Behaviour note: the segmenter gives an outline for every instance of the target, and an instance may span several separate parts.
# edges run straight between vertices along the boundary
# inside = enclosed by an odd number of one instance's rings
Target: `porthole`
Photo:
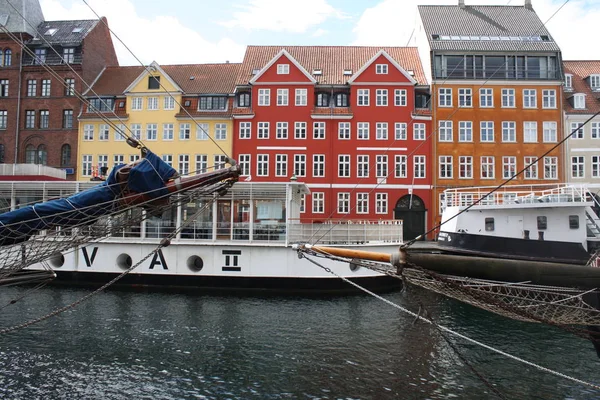
[[[63,266],[65,261],[64,255],[60,253],[56,253],[51,256],[48,260],[48,261],[53,268],[59,268]]]
[[[117,265],[122,269],[130,269],[133,264],[132,259],[128,254],[124,253],[121,253],[117,258]]]
[[[203,268],[204,263],[202,258],[196,255],[193,255],[188,258],[186,264],[187,262],[187,267],[192,271],[197,272],[201,271]]]

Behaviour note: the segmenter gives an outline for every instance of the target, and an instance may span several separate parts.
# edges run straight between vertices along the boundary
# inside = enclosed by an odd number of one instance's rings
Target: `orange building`
[[[418,6],[431,55],[433,132],[433,203],[439,215],[443,198],[443,190],[453,187],[476,186],[496,186],[510,179],[530,164],[535,163],[513,179],[511,183],[530,184],[555,183],[563,179],[561,149],[550,150],[562,139],[562,75],[560,50],[527,0],[524,6],[465,6],[463,0],[454,6]],[[466,205],[474,199],[462,199]]]

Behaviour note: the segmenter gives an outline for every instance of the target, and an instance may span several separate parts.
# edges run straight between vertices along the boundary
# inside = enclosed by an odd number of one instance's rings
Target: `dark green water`
[[[421,323],[413,324],[413,318],[374,298],[363,296],[317,298],[205,296],[188,294],[138,293],[109,291],[96,296],[73,310],[26,329],[0,337],[0,398],[7,399],[429,399],[455,398],[460,399],[497,398],[459,359],[432,326]],[[387,294],[386,298],[414,310],[422,303],[441,324],[520,357],[586,381],[600,383],[600,363],[590,343],[554,328],[511,321],[416,289],[408,292]],[[600,392],[524,365],[456,338],[452,338],[464,355],[507,399],[600,399]],[[5,327],[31,319],[72,302],[86,294],[86,289],[45,288],[0,311],[0,326]],[[0,288],[0,306],[21,293],[22,289]]]

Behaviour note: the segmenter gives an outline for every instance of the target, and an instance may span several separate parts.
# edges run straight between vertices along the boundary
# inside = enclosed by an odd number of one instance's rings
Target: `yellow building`
[[[99,75],[85,95],[89,103],[79,116],[78,161],[79,165],[77,179],[84,180],[106,175],[114,165],[135,161],[140,155],[139,150],[128,145],[126,138],[133,137],[184,175],[202,172],[224,163],[226,156],[232,156],[233,125],[231,112],[235,82],[240,64],[208,64],[160,66],[153,63],[147,67],[108,67]]]

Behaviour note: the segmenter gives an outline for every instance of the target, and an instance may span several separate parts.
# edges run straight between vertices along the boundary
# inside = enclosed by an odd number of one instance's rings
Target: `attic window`
[[[567,90],[571,90],[573,89],[572,80],[572,74],[565,74],[565,89]]]
[[[195,77],[194,76],[190,76],[189,80],[190,79],[191,80],[195,80]]]
[[[51,28],[47,30],[44,34],[44,35],[49,36],[51,36],[55,34],[58,30],[57,28]]]
[[[191,101],[189,100],[185,100],[184,103],[184,107],[189,107],[191,105]]]
[[[408,70],[407,72],[410,76],[414,76],[415,74],[413,70]]]
[[[160,76],[149,76],[148,83],[148,89],[159,89],[160,87]]]
[[[253,69],[252,71],[252,75],[257,75],[259,73],[260,69]]]
[[[125,101],[119,101],[118,106],[121,109],[125,107]]]
[[[438,34],[433,34],[431,35],[433,40],[438,40],[440,39],[440,35]]]
[[[376,67],[376,74],[388,74],[388,65],[386,64],[377,64]]]
[[[586,108],[585,101],[585,94],[579,93],[574,95],[573,105],[575,109],[584,109]]]
[[[278,64],[277,67],[277,74],[288,74],[290,73],[289,64]]]
[[[600,74],[592,74],[594,75],[590,75],[589,80],[591,89],[595,91],[596,91],[600,90]]]
[[[313,71],[313,75],[322,75],[322,69],[314,69]]]
[[[82,28],[80,27],[75,27],[74,29],[73,27],[72,33],[78,33],[82,32]]]
[[[346,75],[352,75],[352,70],[350,69],[344,69],[343,74]]]
[[[541,35],[540,37],[542,41],[550,41],[550,37],[547,35]]]

